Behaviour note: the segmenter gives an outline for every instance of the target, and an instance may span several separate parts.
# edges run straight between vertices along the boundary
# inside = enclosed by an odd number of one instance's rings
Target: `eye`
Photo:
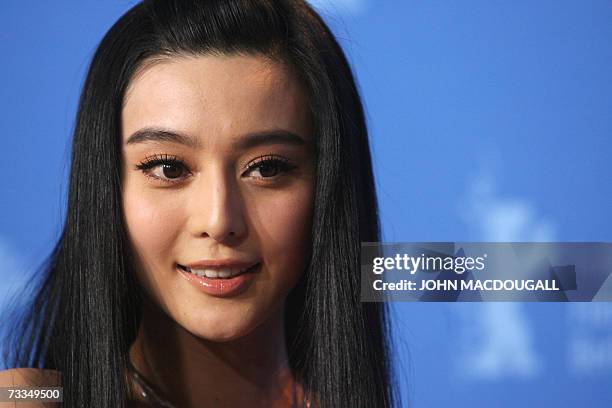
[[[136,167],[149,177],[168,183],[175,183],[187,177],[191,174],[184,162],[175,156],[163,155],[155,155],[146,158],[143,162],[139,163]]]
[[[247,170],[242,174],[253,178],[266,179],[274,178],[295,168],[295,166],[289,163],[288,159],[278,156],[269,155],[265,156],[261,156],[247,164]]]

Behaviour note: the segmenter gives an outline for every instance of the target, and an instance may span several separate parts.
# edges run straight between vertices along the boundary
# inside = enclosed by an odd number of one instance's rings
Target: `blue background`
[[[427,1],[313,0],[339,38],[355,70],[367,111],[385,241],[612,241],[610,156],[612,149],[612,1]],[[396,347],[394,361],[401,366],[402,390],[407,405],[418,407],[469,406],[496,407],[531,406],[612,406],[612,304],[422,304],[393,304]],[[54,2],[5,0],[0,4],[0,130],[3,152],[0,162],[0,302],[36,268],[59,235],[63,219],[71,135],[78,96],[88,62],[105,31],[135,2],[124,0],[68,0]]]

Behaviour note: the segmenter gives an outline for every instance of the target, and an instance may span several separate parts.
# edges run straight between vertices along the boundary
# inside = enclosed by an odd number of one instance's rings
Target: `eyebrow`
[[[167,142],[181,144],[195,148],[199,147],[199,144],[196,139],[188,135],[160,128],[144,128],[133,133],[128,139],[126,143],[128,145],[149,142]]]
[[[292,132],[284,130],[273,130],[269,131],[264,131],[246,134],[231,144],[234,149],[246,149],[263,145],[281,144],[292,145],[306,145],[308,142],[296,134]],[[165,129],[157,128],[144,128],[133,133],[128,139],[126,144],[130,145],[139,143],[152,142],[167,142],[181,144],[194,148],[199,148],[200,144],[197,139],[189,135]]]

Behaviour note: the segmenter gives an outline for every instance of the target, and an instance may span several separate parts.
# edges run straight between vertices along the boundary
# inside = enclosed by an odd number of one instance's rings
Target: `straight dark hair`
[[[310,265],[286,301],[286,335],[290,366],[297,380],[302,383],[308,396],[322,407],[389,407],[398,402],[389,357],[389,326],[385,304],[360,302],[360,241],[379,241],[379,221],[366,124],[359,94],[346,57],[321,17],[303,1],[277,0],[144,0],[121,17],[103,38],[91,62],[79,103],[73,143],[67,214],[62,234],[46,265],[44,274],[31,305],[13,332],[13,344],[6,361],[13,367],[37,367],[61,371],[65,407],[126,407],[127,383],[124,375],[129,347],[135,339],[141,316],[142,292],[136,280],[122,213],[121,196],[121,106],[130,80],[147,61],[180,55],[227,54],[267,55],[289,65],[306,87],[314,124],[317,166]]]

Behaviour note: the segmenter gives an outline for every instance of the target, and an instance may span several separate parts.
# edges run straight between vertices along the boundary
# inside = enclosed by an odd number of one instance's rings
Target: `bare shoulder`
[[[47,387],[60,386],[60,371],[34,368],[16,368],[7,370],[0,371],[0,387],[22,386],[41,387]]]

